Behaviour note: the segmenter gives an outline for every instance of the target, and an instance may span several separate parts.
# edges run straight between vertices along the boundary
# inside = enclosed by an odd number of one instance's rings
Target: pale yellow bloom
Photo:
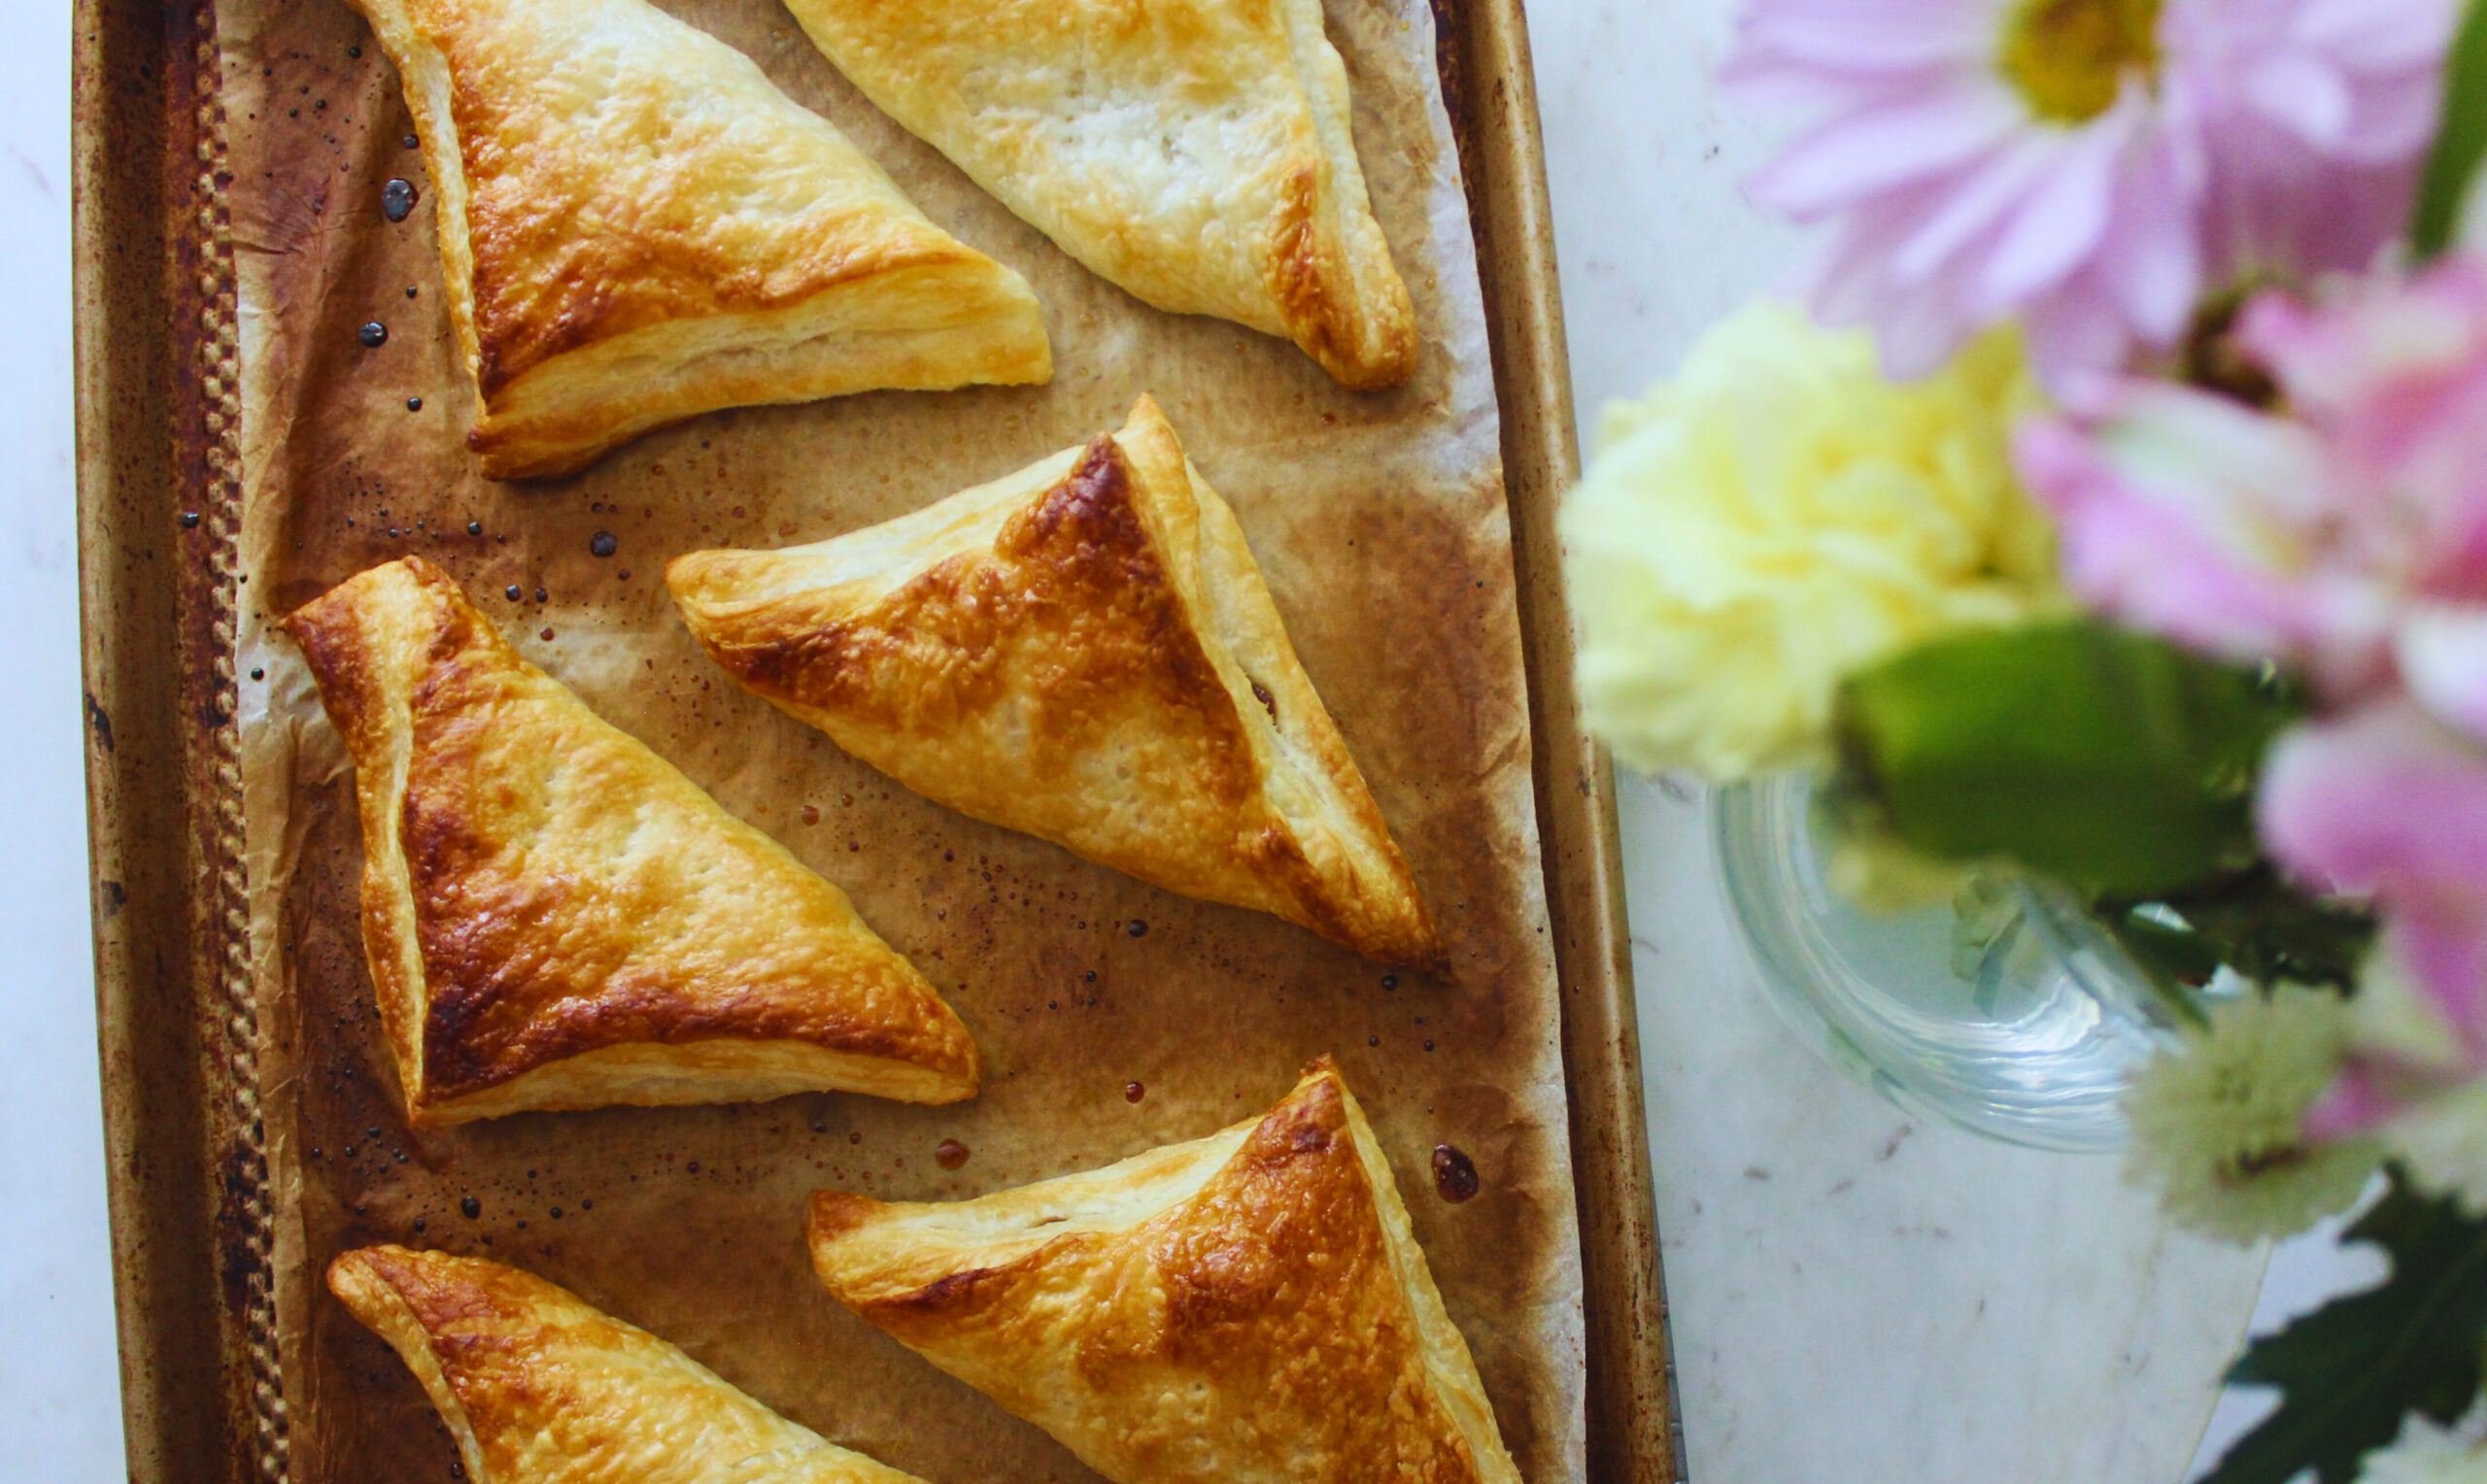
[[[1951,629],[2012,623],[2055,602],[2053,532],[2011,476],[2010,423],[2037,401],[2017,337],[1993,334],[1922,384],[1886,380],[1866,333],[1819,329],[1796,308],[1763,302],[1716,325],[1692,351],[1675,381],[1605,412],[1599,455],[1561,512],[1567,566],[1582,636],[1580,675],[1588,724],[1625,761],[1649,770],[1687,766],[1721,781],[1828,762],[1833,701],[1841,679],[1855,669]]]
[[[2378,1130],[2378,1136],[2392,1155],[2404,1163],[2417,1185],[2431,1192],[2455,1196],[2470,1217],[2487,1216],[2487,1076],[2478,1076],[2422,1100]]]
[[[2283,984],[2267,997],[2253,993],[2210,1008],[2207,1028],[2188,1031],[2183,1049],[2157,1055],[2135,1077],[2123,1099],[2134,1138],[2127,1169],[2132,1179],[2158,1188],[2163,1207],[2176,1223],[2207,1235],[2240,1243],[2293,1233],[2354,1203],[2379,1165],[2380,1152],[2369,1139],[2312,1144],[2300,1132],[2305,1114],[2337,1075],[2350,1036],[2350,1008],[2333,993]]]
[[[2475,1428],[2446,1429],[2436,1425],[2415,1411],[2407,1417],[2396,1443],[2364,1456],[2357,1484],[2487,1484],[2487,1455],[2474,1436]]]

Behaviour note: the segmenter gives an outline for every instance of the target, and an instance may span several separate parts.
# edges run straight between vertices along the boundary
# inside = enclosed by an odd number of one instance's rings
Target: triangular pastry
[[[1189,464],[1156,404],[1143,397],[1123,429],[897,520],[825,542],[772,552],[712,550],[676,558],[666,577],[691,630],[734,678],[920,793],[975,817],[1050,839],[1082,856],[1184,894],[1272,912],[1388,963],[1438,967],[1441,955],[1431,921],[1365,782],[1298,659],[1233,512]]]
[[[949,1204],[891,1204],[836,1191],[814,1195],[807,1222],[815,1268],[839,1302],[1047,1433],[1116,1484],[1518,1483],[1467,1345],[1448,1318],[1380,1150],[1354,1100],[1326,1059],[1270,1114],[1193,1142],[1167,1146],[1100,1169]]]
[[[1342,383],[1357,389],[1401,385],[1412,373],[1417,341],[1410,297],[1371,209],[1352,135],[1347,72],[1324,33],[1322,0],[786,0],[814,42],[869,98],[1091,270],[1163,311],[1218,316],[1294,341]]]
[[[328,1286],[356,1318],[393,1347],[422,1385],[459,1448],[470,1484],[923,1484],[915,1477],[830,1442],[766,1407],[665,1341],[601,1312],[553,1283],[494,1262],[386,1245],[347,1252],[328,1267]]]
[[[355,761],[365,859],[362,896],[363,944],[411,1120],[428,1126],[533,1109],[767,1099],[804,1091],[846,1090],[927,1103],[970,1097],[979,1084],[976,1053],[963,1025],[920,973],[863,924],[845,895],[519,656],[443,572],[414,556],[353,578],[287,618]]]
[[[431,178],[451,315],[482,409],[469,440],[492,478],[543,477],[576,470],[612,446],[671,421],[726,406],[801,401],[873,388],[932,389],[1049,380],[1051,357],[1037,299],[1022,278],[938,229],[832,124],[785,97],[746,56],[641,0],[354,0],[399,70]]]

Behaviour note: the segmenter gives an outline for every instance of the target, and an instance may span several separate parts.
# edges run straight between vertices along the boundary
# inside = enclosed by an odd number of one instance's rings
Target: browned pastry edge
[[[1164,1146],[1107,1167],[949,1204],[892,1204],[846,1192],[816,1192],[806,1217],[815,1268],[835,1298],[930,1360],[1051,1433],[1092,1467],[1121,1484],[1420,1479],[1428,1484],[1519,1484],[1465,1343],[1444,1309],[1378,1143],[1330,1059],[1323,1057],[1270,1113],[1192,1143]]]
[[[451,578],[418,556],[351,578],[280,623],[299,644],[354,759],[365,845],[362,919],[365,952],[411,1118],[437,1124],[528,1109],[760,1098],[839,1088],[936,1103],[973,1096],[979,1076],[973,1041],[929,983],[857,919],[842,894],[720,807],[641,744],[611,727],[510,647]],[[768,934],[736,923],[767,961],[714,962],[720,944],[655,939],[630,907],[649,883],[611,884],[593,860],[547,859],[522,831],[531,801],[494,750],[530,741],[583,774],[586,808],[626,793],[678,836],[675,849],[739,871],[736,904],[787,914]]]

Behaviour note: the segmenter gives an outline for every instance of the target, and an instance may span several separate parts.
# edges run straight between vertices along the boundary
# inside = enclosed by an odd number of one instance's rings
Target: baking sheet
[[[1414,384],[1381,396],[1343,392],[1292,347],[1220,321],[1161,316],[1086,273],[854,93],[773,4],[693,0],[667,7],[754,56],[790,94],[835,120],[943,226],[1027,274],[1046,306],[1058,372],[1050,388],[867,396],[711,415],[625,447],[577,479],[528,486],[481,481],[460,440],[473,413],[442,309],[428,192],[393,75],[358,18],[333,0],[239,0],[220,6],[244,380],[243,751],[284,1366],[297,1479],[440,1479],[455,1455],[409,1376],[324,1294],[317,1275],[337,1250],[382,1238],[488,1254],[530,1267],[672,1340],[793,1418],[937,1482],[1091,1476],[1061,1448],[838,1309],[811,1278],[799,1236],[802,1195],[825,1184],[910,1199],[965,1197],[1200,1134],[1274,1103],[1312,1055],[1335,1051],[1389,1150],[1433,1265],[1528,1478],[1577,1478],[1582,1447],[1580,1284],[1552,970],[1531,793],[1529,729],[1491,382],[1465,204],[1433,68],[1431,16],[1404,0],[1336,0],[1329,26],[1351,73],[1365,170],[1426,337]],[[413,550],[447,567],[538,663],[846,890],[877,930],[925,968],[978,1037],[989,1080],[975,1102],[936,1110],[826,1095],[752,1106],[534,1115],[415,1134],[396,1116],[355,925],[359,855],[349,769],[297,658],[268,621],[348,574]],[[1458,966],[1447,984],[1390,972],[1267,917],[1174,896],[920,800],[723,679],[680,628],[662,590],[664,558],[692,547],[810,541],[885,519],[1114,426],[1141,390],[1158,396],[1197,462],[1238,510],[1295,640],[1412,860]],[[1427,1166],[1438,1143],[1471,1154],[1483,1191],[1456,1207],[1434,1197]],[[408,221],[386,222],[380,189],[397,176],[425,190]],[[971,1150],[955,1172],[933,1162],[944,1138]],[[374,351],[355,331],[375,319],[391,331]]]

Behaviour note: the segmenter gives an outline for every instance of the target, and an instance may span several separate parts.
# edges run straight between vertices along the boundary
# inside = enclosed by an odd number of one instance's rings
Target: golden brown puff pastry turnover
[[[701,551],[673,560],[666,577],[691,630],[734,678],[920,793],[967,814],[1035,835],[1179,894],[1275,913],[1382,961],[1438,968],[1442,956],[1431,920],[1367,786],[1297,658],[1233,512],[1194,470],[1155,403],[1143,397],[1123,429],[892,522],[817,544],[773,552]]]
[[[1410,298],[1373,214],[1353,140],[1346,70],[1325,35],[1321,0],[786,0],[813,40],[869,98],[1090,269],[1163,311],[1218,316],[1295,342],[1343,384],[1358,389],[1401,385],[1412,375],[1417,340]]]
[[[469,441],[493,478],[569,473],[615,445],[666,422],[724,406],[801,401],[873,388],[932,389],[1049,380],[1051,358],[1037,300],[1023,279],[938,229],[832,124],[783,96],[746,56],[640,0],[355,0],[399,70],[430,172],[451,314],[482,408]]]
[[[329,1288],[358,1320],[393,1347],[419,1381],[456,1441],[472,1484],[922,1484],[913,1476],[834,1444],[774,1413],[664,1340],[602,1313],[555,1284],[498,1263],[392,1245],[346,1252],[328,1269]]]
[[[1107,1167],[956,1203],[896,1205],[835,1191],[813,1196],[808,1223],[815,1268],[839,1302],[1055,1437],[1116,1484],[1518,1484],[1465,1341],[1447,1315],[1380,1149],[1345,1084],[1325,1058],[1273,1112],[1204,1139],[1156,1149]]]
[[[735,819],[645,746],[596,717],[573,693],[523,659],[440,570],[413,556],[353,578],[287,618],[355,761],[365,856],[362,896],[363,944],[411,1120],[432,1126],[526,1110],[767,1099],[802,1091],[849,1090],[925,1103],[965,1099],[978,1088],[978,1059],[966,1029],[930,984],[861,921],[846,896],[759,831]]]

